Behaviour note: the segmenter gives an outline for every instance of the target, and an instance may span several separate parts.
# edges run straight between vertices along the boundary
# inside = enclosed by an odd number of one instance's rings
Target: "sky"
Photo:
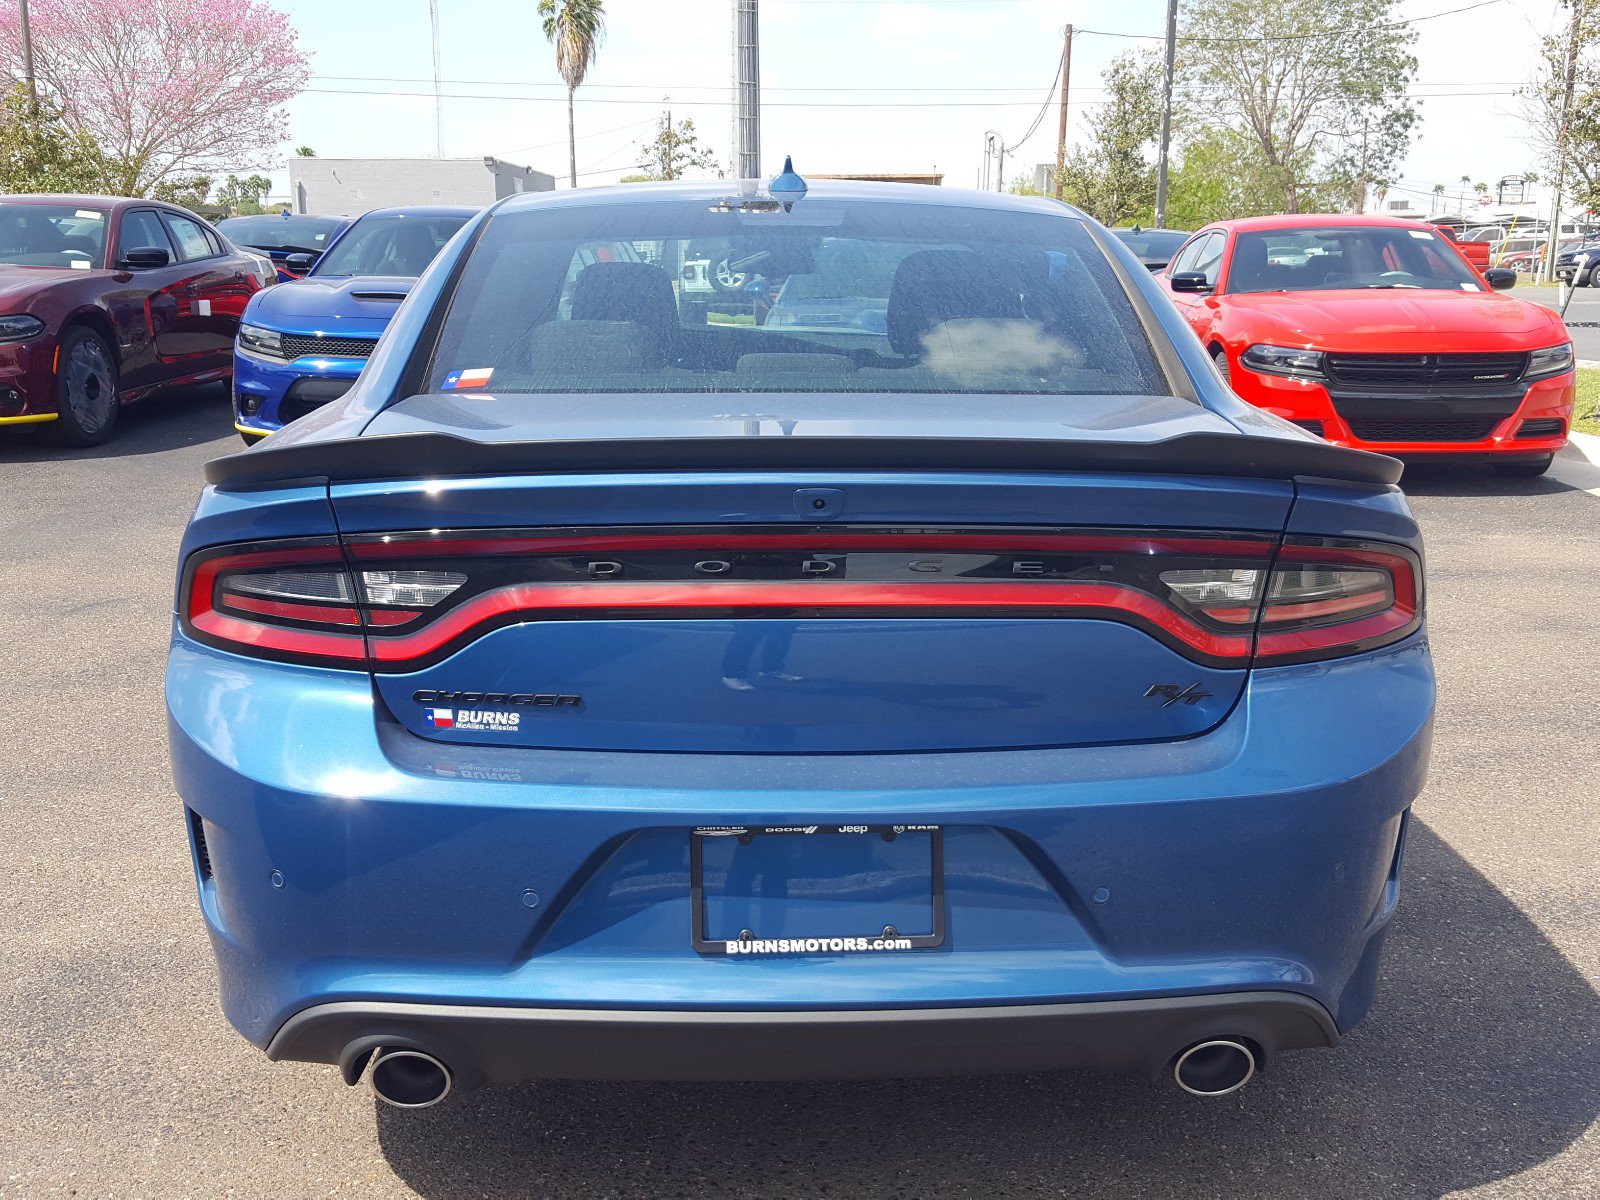
[[[790,153],[800,173],[943,171],[946,185],[976,187],[983,167],[985,133],[995,129],[1012,149],[1004,172],[1009,179],[1053,158],[1057,119],[1053,102],[1029,141],[1021,142],[1050,94],[1067,20],[1075,26],[1069,105],[1069,141],[1083,137],[1085,117],[1105,98],[1099,73],[1123,49],[1160,45],[1165,0],[761,0],[762,173],[775,173]],[[1489,182],[1538,167],[1513,92],[1534,70],[1538,37],[1555,26],[1558,0],[1399,0],[1398,13],[1418,22],[1416,85],[1423,121],[1391,197],[1425,200],[1435,182],[1459,192],[1463,173]],[[726,165],[731,141],[732,0],[606,0],[607,33],[576,107],[580,184],[609,184],[638,167],[638,146],[662,111],[693,119],[702,139]],[[304,143],[323,156],[427,156],[437,152],[428,0],[270,0],[293,18],[313,65],[309,90],[290,104],[290,136],[282,152]],[[552,173],[566,183],[566,93],[538,24],[535,0],[439,0],[443,89],[443,153],[449,157],[492,156]],[[281,160],[272,174],[281,194],[288,179]]]

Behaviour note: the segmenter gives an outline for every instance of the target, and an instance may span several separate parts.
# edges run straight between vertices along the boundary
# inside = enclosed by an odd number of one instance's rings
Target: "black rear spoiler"
[[[1404,465],[1392,457],[1305,440],[1241,434],[1193,433],[1147,443],[1008,438],[799,436],[674,438],[488,442],[435,433],[405,433],[260,447],[211,461],[205,466],[206,481],[224,490],[325,479],[329,483],[546,473],[792,469],[797,470],[847,470],[1122,471],[1282,479],[1311,478],[1376,486],[1398,484]]]

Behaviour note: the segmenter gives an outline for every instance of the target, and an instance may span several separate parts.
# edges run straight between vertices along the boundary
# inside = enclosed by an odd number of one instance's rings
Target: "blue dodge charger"
[[[309,268],[306,276],[261,291],[245,309],[235,344],[234,367],[235,427],[248,445],[258,441],[283,425],[343,395],[354,384],[385,327],[419,275],[478,208],[456,206],[387,208],[367,213],[339,234],[325,252],[290,255],[284,261],[291,267]]]
[[[183,544],[167,678],[173,767],[229,1021],[272,1059],[330,1063],[398,1106],[426,1107],[455,1089],[538,1078],[679,1079],[835,1078],[1087,1068],[1143,1071],[1205,1096],[1235,1091],[1284,1050],[1333,1045],[1370,1010],[1401,876],[1410,808],[1424,781],[1434,700],[1418,533],[1390,458],[1330,446],[1236,399],[1137,257],[1081,213],[1044,200],[885,185],[777,189],[712,182],[514,196],[475,217],[422,275],[352,390],[254,449],[215,462]],[[684,296],[683,263],[711,243],[767,294],[823,295],[882,321],[769,323],[750,291]]]

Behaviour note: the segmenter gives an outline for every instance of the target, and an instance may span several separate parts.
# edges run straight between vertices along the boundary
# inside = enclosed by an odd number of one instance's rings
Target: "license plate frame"
[[[761,825],[696,827],[690,830],[691,941],[694,951],[707,956],[761,958],[854,953],[897,953],[942,947],[946,934],[943,826],[910,824],[898,825],[864,825],[765,826]],[[709,937],[704,874],[704,848],[709,838],[735,837],[745,844],[757,837],[870,837],[891,838],[908,833],[928,835],[931,932],[926,934],[894,934],[891,938],[883,928],[869,932],[810,937],[717,939]]]

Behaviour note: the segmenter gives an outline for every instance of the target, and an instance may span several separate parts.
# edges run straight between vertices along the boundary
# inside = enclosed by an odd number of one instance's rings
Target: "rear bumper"
[[[1323,1005],[1293,993],[1260,991],[1087,1003],[842,1011],[687,1011],[554,1009],[359,1002],[322,1004],[299,1012],[280,1029],[266,1050],[270,1059],[339,1064],[347,1083],[355,1083],[375,1047],[420,1049],[442,1060],[463,1085],[504,1085],[545,1078],[666,1081],[848,1079],[1011,1073],[1058,1069],[1136,1071],[1153,1077],[1185,1047],[1212,1037],[1243,1038],[1255,1044],[1267,1062],[1276,1051],[1337,1045],[1339,1030]]]
[[[649,1008],[652,1028],[677,1021],[790,1020],[795,1010],[916,1013],[1023,1006],[1116,1004],[1272,991],[1315,1003],[1346,1030],[1370,1009],[1383,937],[1397,902],[1406,813],[1426,774],[1434,679],[1424,637],[1340,661],[1256,670],[1234,714],[1210,733],[1172,742],[1049,750],[881,755],[694,755],[522,750],[431,742],[408,733],[380,708],[365,674],[248,660],[194,644],[178,634],[169,660],[168,695],[174,779],[204,839],[198,895],[217,955],[224,1010],[243,1035],[279,1056],[325,1058],[346,1037],[399,1036],[411,1028],[367,1029],[349,1017],[443,1006],[442,1025],[475,1005],[499,1015],[529,1007],[584,1015]],[[798,824],[821,821],[943,826],[948,939],[942,948],[894,954],[709,958],[691,948],[689,827],[735,823]],[[1018,1061],[1069,1065],[1066,1049],[1037,1055],[1023,1038]],[[284,1031],[328,1020],[335,1032],[305,1041]],[[1164,1061],[1172,1049],[1164,1032],[1148,1051]],[[536,1020],[531,1044],[547,1044]]]

